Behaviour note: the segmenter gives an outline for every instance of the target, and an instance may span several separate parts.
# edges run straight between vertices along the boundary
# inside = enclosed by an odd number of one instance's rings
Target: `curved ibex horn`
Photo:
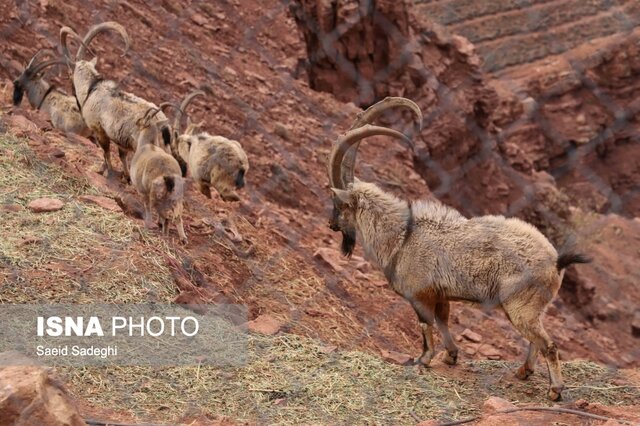
[[[206,96],[205,92],[201,90],[196,90],[185,96],[178,109],[178,113],[174,121],[174,130],[176,134],[180,134],[180,129],[182,117],[186,112],[187,107],[195,97],[200,96]]]
[[[117,32],[123,38],[125,45],[122,56],[126,55],[130,46],[130,39],[126,30],[121,24],[113,21],[109,21],[92,26],[84,37],[76,55],[76,61],[83,57],[84,54],[92,40],[100,33],[110,30]]]
[[[42,71],[46,68],[53,65],[65,65],[67,64],[66,60],[65,60],[61,58],[56,58],[58,59],[53,59],[39,63],[30,70],[31,74],[36,75]]]
[[[356,119],[349,130],[361,127],[366,124],[370,124],[384,112],[390,108],[401,107],[407,107],[415,114],[418,131],[422,130],[422,126],[423,116],[420,107],[414,102],[409,99],[401,97],[387,97],[371,106],[366,110],[358,113]]]
[[[365,125],[349,131],[337,140],[333,146],[329,156],[328,168],[329,176],[332,188],[345,189],[348,184],[353,182],[354,171],[352,167],[356,164],[345,164],[345,156],[348,150],[364,138],[377,135],[391,136],[403,140],[412,147],[412,142],[406,135],[396,130],[379,126]],[[350,168],[345,174],[344,168]],[[345,177],[350,177],[350,180],[346,180]]]
[[[172,102],[164,102],[159,105],[159,107],[164,113],[169,107],[173,108],[177,111],[180,111],[180,107],[176,104]]]
[[[37,65],[36,61],[40,59],[44,54],[49,55],[53,57],[57,57],[58,56],[56,52],[51,49],[45,48],[38,50],[34,55],[25,68],[25,72],[27,72],[32,66]]]
[[[68,37],[75,39],[82,46],[83,41],[79,35],[71,28],[67,26],[63,26],[60,30],[60,44],[62,51],[63,56],[67,62],[70,66],[76,62],[71,59],[71,55],[69,51],[68,42]]]
[[[348,134],[358,129],[363,128],[380,116],[385,111],[391,108],[400,107],[407,107],[415,113],[418,132],[421,130],[423,118],[422,113],[418,105],[414,102],[406,98],[398,97],[386,97],[385,99],[373,105],[363,112],[359,113],[350,130],[343,138],[335,143],[332,152],[332,156],[336,149],[345,149],[340,155],[340,162],[336,164],[332,163],[334,159],[333,156],[330,157],[329,166],[330,171],[329,178],[331,186],[337,188],[343,188],[349,183],[353,182],[354,178],[355,163],[359,146],[359,142],[360,138],[350,143],[347,148],[337,148],[340,141],[345,139]],[[413,143],[403,134],[394,130],[393,132],[384,134],[397,137],[408,142],[413,150]],[[380,126],[380,129],[392,130]],[[336,174],[336,167],[339,171],[339,175]]]

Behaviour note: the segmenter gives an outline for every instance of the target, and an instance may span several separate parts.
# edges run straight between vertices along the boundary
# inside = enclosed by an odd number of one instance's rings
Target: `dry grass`
[[[64,173],[61,169],[38,160],[25,142],[7,135],[0,135],[0,205],[13,205],[18,211],[5,211],[0,226],[0,266],[0,302],[23,303],[84,303],[107,302],[120,303],[148,301],[170,301],[175,294],[173,279],[163,260],[162,254],[172,255],[172,251],[163,240],[148,234],[135,223],[121,214],[78,201],[80,195],[97,193],[86,182]],[[41,197],[57,198],[65,202],[64,208],[56,212],[46,213],[33,213],[25,206],[31,201]]]
[[[513,364],[498,361],[468,362],[453,369],[423,370],[389,364],[373,354],[358,352],[335,352],[327,354],[322,344],[307,338],[287,334],[276,337],[249,336],[249,363],[235,368],[195,367],[168,368],[136,367],[64,368],[60,370],[73,394],[96,408],[114,409],[142,421],[179,422],[186,417],[199,415],[224,416],[264,424],[415,424],[415,419],[440,418],[454,419],[476,414],[483,400],[490,395],[501,396],[513,402],[545,403],[547,380],[544,374],[537,374],[528,382],[513,380]],[[80,195],[96,193],[87,183],[66,174],[58,168],[39,161],[24,141],[0,134],[0,204],[14,204],[21,207],[17,212],[3,212],[0,224],[0,303],[77,303],[170,301],[175,295],[174,283],[163,257],[176,255],[165,241],[145,231],[123,215],[77,201]],[[588,362],[564,363],[568,399],[582,398],[611,405],[635,404],[640,398],[638,388],[621,386],[617,373]],[[61,199],[67,204],[57,213],[33,214],[25,207],[31,200],[45,196]],[[303,278],[290,284],[298,289],[290,303],[300,304],[314,295],[319,285],[311,279]],[[283,258],[276,269],[295,268]],[[269,283],[282,278],[270,273],[265,277]]]
[[[512,377],[516,364],[497,361],[468,362],[455,368],[463,373],[459,378],[433,370],[422,370],[390,364],[373,355],[360,352],[337,352],[326,354],[319,342],[293,335],[282,335],[277,337],[249,337],[249,361],[245,366],[230,368],[199,367],[158,369],[146,368],[70,369],[66,372],[71,390],[96,406],[118,407],[145,421],[176,422],[187,416],[202,415],[224,415],[231,418],[264,424],[298,425],[303,424],[415,424],[417,419],[439,418],[456,419],[477,414],[484,400],[492,394],[516,402],[530,402],[546,405],[547,379],[544,374],[534,375],[528,382],[520,382]],[[581,398],[609,405],[627,405],[638,402],[640,395],[638,387],[614,385],[620,375],[590,362],[570,362],[562,364],[567,384],[572,387],[565,393],[568,400]]]
[[[580,399],[612,406],[636,404],[640,397],[640,383],[630,383],[625,380],[623,375],[615,369],[610,369],[596,363],[583,361],[562,362],[562,372],[567,388],[563,393],[563,398],[569,401]],[[513,372],[517,367],[516,363],[501,361],[473,361],[469,363],[473,372],[478,372],[478,386],[485,390],[487,394],[500,396],[513,402],[531,403],[540,403],[542,393],[548,387],[548,376],[541,357],[538,361],[537,372],[526,381],[512,380]],[[626,384],[620,385],[622,379]]]

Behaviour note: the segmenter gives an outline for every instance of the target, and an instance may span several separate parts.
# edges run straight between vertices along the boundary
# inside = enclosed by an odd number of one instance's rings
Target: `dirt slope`
[[[119,230],[117,219],[124,214],[116,211],[112,232],[134,242],[120,247],[117,257],[111,249],[72,257],[71,261],[48,259],[42,264],[34,261],[38,252],[14,238],[3,242],[1,302],[118,300],[118,289],[125,284],[124,271],[152,274],[159,262],[163,278],[148,279],[160,287],[127,295],[133,300],[228,300],[248,305],[251,319],[268,312],[284,323],[283,330],[339,346],[340,351],[358,350],[378,355],[383,348],[417,356],[421,342],[413,311],[385,285],[382,276],[360,257],[347,262],[338,256],[338,237],[326,228],[329,206],[324,163],[331,141],[348,127],[359,108],[335,100],[332,95],[313,91],[303,79],[296,79],[298,59],[306,55],[302,37],[285,5],[279,2],[233,1],[221,3],[159,1],[81,2],[49,1],[0,4],[2,104],[1,126],[11,134],[26,138],[35,159],[61,167],[61,179],[79,179],[84,185],[81,193],[122,199],[134,212],[124,230]],[[194,191],[188,191],[186,224],[191,243],[186,247],[177,246],[173,232],[149,262],[149,246],[135,240],[141,222],[136,216],[136,194],[118,181],[108,181],[96,173],[102,153],[87,140],[62,135],[48,126],[45,117],[32,111],[25,101],[21,107],[11,108],[11,81],[38,47],[56,46],[59,26],[68,24],[81,32],[96,22],[111,19],[124,23],[134,40],[132,52],[122,59],[113,39],[104,36],[95,46],[101,73],[119,82],[123,88],[157,103],[181,98],[188,91],[206,82],[213,94],[208,99],[196,101],[191,114],[195,120],[204,120],[207,131],[238,139],[248,152],[251,164],[241,204],[227,204],[216,198],[209,201]],[[637,281],[638,221],[630,218],[594,216],[587,221],[601,231],[592,265],[581,268],[574,289],[556,300],[545,318],[549,331],[559,344],[563,360],[586,359],[618,366],[639,366],[638,341],[630,336],[637,294],[624,295]],[[452,315],[453,331],[458,334],[467,328],[482,334],[481,343],[460,340],[465,359],[483,360],[490,355],[507,361],[524,357],[524,343],[500,312],[487,313],[465,306],[456,306]],[[430,194],[423,179],[413,170],[414,161],[404,149],[377,139],[362,149],[360,171],[362,178],[384,182],[385,187],[410,199]],[[0,203],[22,209],[36,194],[15,192],[10,182],[3,182]],[[489,179],[474,191],[479,204],[470,199],[470,211],[486,202],[486,195],[503,191]],[[474,151],[453,154],[452,167],[463,168]],[[15,213],[23,239],[30,236],[30,221]],[[77,288],[78,276],[85,283],[103,284],[88,295]],[[438,195],[465,204],[455,189]],[[51,272],[66,290],[51,285]],[[131,257],[130,265],[121,265],[122,252]],[[619,292],[607,291],[613,276]],[[444,141],[455,135],[443,135],[438,129],[433,132]],[[593,228],[583,227],[585,236],[594,235]],[[59,78],[60,86],[69,89],[67,79]],[[578,211],[573,221],[586,220]],[[43,237],[43,248],[54,237]],[[314,255],[319,247],[331,250]],[[584,289],[585,279],[594,285]],[[62,188],[49,188],[55,195]],[[22,264],[20,258],[33,259]],[[586,305],[579,297],[588,297]]]

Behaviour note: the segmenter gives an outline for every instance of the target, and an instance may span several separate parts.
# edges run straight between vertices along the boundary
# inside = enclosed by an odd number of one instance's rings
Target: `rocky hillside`
[[[387,287],[383,278],[358,252],[350,261],[339,257],[339,238],[326,227],[330,207],[325,164],[331,142],[348,128],[359,109],[386,95],[405,95],[418,101],[427,117],[414,154],[381,138],[368,141],[361,149],[358,175],[410,200],[433,195],[469,214],[514,214],[532,221],[554,240],[574,231],[595,262],[570,271],[560,294],[544,319],[565,361],[584,359],[614,367],[637,368],[640,322],[637,260],[640,248],[638,213],[638,156],[636,105],[639,72],[636,36],[617,36],[603,49],[585,51],[584,67],[573,74],[559,66],[528,73],[516,89],[486,73],[471,43],[426,19],[406,2],[377,1],[375,12],[358,9],[356,1],[338,2],[232,0],[218,3],[138,0],[91,2],[46,0],[1,4],[0,111],[0,207],[3,215],[0,265],[1,303],[174,301],[178,303],[228,301],[246,304],[258,329],[281,335],[266,344],[267,362],[227,376],[239,401],[260,403],[253,412],[223,401],[223,394],[204,400],[208,384],[188,385],[192,372],[176,371],[155,374],[136,370],[68,372],[67,376],[84,414],[185,422],[192,410],[258,422],[286,418],[288,405],[315,407],[307,421],[347,422],[354,417],[340,416],[340,402],[323,393],[320,402],[314,398],[313,375],[304,378],[305,388],[286,382],[295,366],[312,369],[315,361],[336,350],[343,361],[340,374],[330,369],[322,381],[329,387],[354,383],[349,369],[364,368],[360,380],[380,362],[401,363],[421,350],[419,329],[412,310]],[[56,47],[59,27],[66,24],[81,32],[103,20],[116,20],[125,25],[133,40],[132,51],[121,59],[116,39],[104,35],[92,46],[101,72],[129,91],[157,103],[180,100],[186,92],[206,84],[209,97],[195,101],[190,115],[208,131],[241,141],[251,164],[240,204],[206,199],[191,188],[187,191],[186,225],[191,244],[180,247],[173,232],[168,238],[143,231],[138,196],[131,188],[97,173],[102,160],[100,150],[86,139],[58,132],[24,100],[21,106],[12,107],[12,81],[39,47]],[[456,304],[452,313],[452,331],[458,335],[464,361],[500,363],[489,366],[465,365],[467,375],[488,368],[501,378],[525,353],[525,344],[502,314]],[[584,398],[608,405],[629,405],[636,395],[633,383],[608,374],[608,368],[581,364],[571,373],[576,386],[591,386],[582,380],[597,371],[600,387],[625,387],[618,395],[573,392],[568,403]],[[362,75],[380,77],[355,86],[306,23],[319,22],[324,33],[349,27],[333,41]],[[249,393],[244,389],[270,366],[268,359],[274,359],[283,389]],[[419,419],[448,417],[442,403],[463,389],[453,386],[442,398],[419,409]],[[29,203],[43,197],[60,199],[65,207],[45,216],[31,211]],[[398,418],[408,424],[417,419],[408,412],[399,413],[384,401],[385,414],[371,423]],[[482,398],[494,394],[495,382],[482,382],[477,389],[465,382],[470,394],[483,388]],[[190,390],[186,402],[164,385],[172,381]],[[453,417],[478,412],[480,400],[460,406]],[[71,92],[65,70],[47,76]],[[147,379],[154,398],[142,392],[125,399]],[[522,394],[508,394],[514,383],[507,382],[503,398],[522,401]],[[444,382],[458,375],[438,363]],[[176,405],[163,409],[162,388]],[[376,374],[370,390],[389,383]],[[420,390],[406,396],[407,408],[418,395],[428,395]],[[225,375],[209,371],[205,377],[223,382]],[[502,9],[474,13],[499,18]],[[388,62],[399,64],[392,73],[383,73]],[[393,366],[393,374],[403,377],[404,367]],[[293,367],[276,360],[302,360]],[[633,9],[634,2],[614,6]],[[389,401],[403,391],[395,387]],[[349,404],[347,414],[359,411]],[[399,32],[387,31],[390,22]]]
[[[572,0],[548,0],[528,1],[500,0],[488,2],[477,2],[466,0],[437,0],[433,1],[415,0],[416,12],[445,26],[452,32],[465,37],[475,45],[478,53],[484,60],[483,69],[490,73],[506,76],[515,69],[521,67],[529,67],[550,57],[568,52],[586,43],[620,34],[628,33],[640,24],[640,6],[634,0],[590,0],[586,1]]]

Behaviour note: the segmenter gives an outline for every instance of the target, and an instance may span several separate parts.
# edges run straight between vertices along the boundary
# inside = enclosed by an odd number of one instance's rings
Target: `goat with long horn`
[[[423,354],[415,361],[428,366],[435,354],[433,327],[437,328],[442,336],[447,352],[443,360],[450,365],[457,362],[458,351],[448,327],[449,305],[450,300],[465,301],[482,305],[486,308],[501,307],[514,326],[530,343],[527,358],[515,375],[523,380],[532,374],[537,356],[540,351],[546,359],[550,377],[549,397],[554,400],[560,399],[563,385],[557,347],[543,328],[541,317],[560,287],[565,268],[571,264],[589,262],[588,258],[566,246],[558,252],[534,226],[518,219],[499,216],[484,216],[467,219],[457,211],[435,200],[408,202],[397,198],[371,183],[360,181],[354,177],[356,150],[361,140],[372,135],[386,135],[405,140],[403,133],[367,124],[391,106],[407,106],[414,110],[420,121],[422,116],[410,100],[396,98],[376,104],[358,118],[352,129],[334,143],[329,157],[328,170],[334,208],[330,225],[332,229],[343,233],[343,251],[347,256],[354,250],[356,231],[368,257],[382,269],[391,287],[409,302],[417,314],[423,333]]]
[[[91,28],[84,38],[80,38],[70,27],[63,27],[60,32],[60,42],[66,59],[73,68],[73,83],[75,96],[82,115],[87,125],[93,132],[104,153],[104,168],[110,175],[113,171],[110,156],[110,142],[114,142],[118,147],[119,156],[123,165],[124,176],[129,181],[129,169],[127,154],[136,151],[137,146],[142,137],[156,137],[156,133],[147,131],[143,133],[137,124],[139,120],[144,118],[147,111],[158,107],[152,103],[132,94],[120,90],[114,81],[103,78],[96,69],[97,58],[87,61],[82,59],[92,41],[99,34],[106,31],[114,31],[120,35],[125,44],[124,52],[127,53],[130,43],[129,37],[123,26],[115,22],[104,22]],[[162,142],[154,140],[150,141],[143,140],[144,143],[149,142],[156,143],[168,152],[171,139],[171,132],[168,120],[162,111],[158,111],[153,118],[153,124],[161,130]],[[68,44],[68,37],[76,39],[80,45],[74,60],[71,59]]]
[[[65,94],[54,85],[44,80],[44,73],[49,67],[57,65],[64,65],[65,61],[61,58],[51,49],[41,49],[34,55],[18,78],[14,82],[13,102],[17,107],[21,103],[25,93],[31,106],[48,114],[54,127],[63,131],[75,133],[87,137],[91,134],[83,119],[74,97]],[[42,61],[43,57],[50,58]]]

